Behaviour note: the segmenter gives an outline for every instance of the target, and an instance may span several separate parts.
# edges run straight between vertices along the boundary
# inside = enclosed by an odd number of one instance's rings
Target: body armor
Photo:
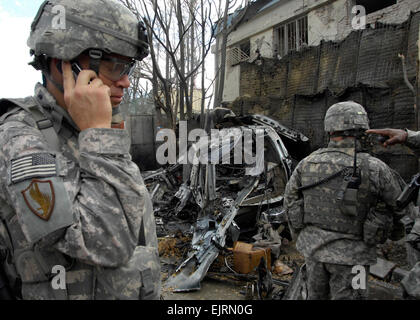
[[[327,178],[337,172],[342,171],[343,173],[330,180],[311,188],[306,188],[302,191],[304,196],[304,216],[303,221],[305,225],[314,225],[327,230],[351,234],[362,237],[363,233],[363,225],[370,206],[371,206],[370,200],[369,181],[367,162],[369,155],[361,153],[358,154],[358,167],[361,173],[361,182],[357,195],[357,206],[356,215],[346,214],[342,207],[343,206],[342,195],[347,190],[343,190],[343,182],[347,173],[345,169],[352,170],[354,149],[348,148],[339,149],[335,148],[326,148],[314,152],[302,168],[302,185],[310,185]]]

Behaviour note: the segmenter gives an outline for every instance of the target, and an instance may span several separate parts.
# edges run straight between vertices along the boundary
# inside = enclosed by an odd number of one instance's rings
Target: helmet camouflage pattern
[[[363,106],[355,102],[351,101],[346,101],[335,104],[330,107],[326,113],[324,122],[325,132],[332,132],[363,129],[365,130],[369,129],[369,121],[368,116]]]
[[[88,49],[100,50],[106,53],[114,53],[140,60],[146,57],[149,51],[147,34],[143,22],[138,20],[134,14],[121,4],[113,0],[52,0],[43,2],[31,26],[31,31],[28,41],[28,45],[35,56],[43,56],[69,61],[75,58]],[[57,24],[59,15],[65,13],[65,24]]]

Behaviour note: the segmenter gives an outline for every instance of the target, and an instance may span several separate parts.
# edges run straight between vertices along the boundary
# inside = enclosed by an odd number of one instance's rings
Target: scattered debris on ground
[[[302,288],[295,285],[294,280],[302,274],[298,271],[304,268],[304,258],[297,252],[289,232],[283,208],[283,192],[294,166],[304,155],[301,151],[306,148],[308,139],[299,132],[286,128],[270,118],[258,115],[237,117],[230,111],[223,114],[212,127],[218,128],[220,137],[230,137],[224,149],[218,142],[201,140],[190,148],[198,161],[188,165],[174,164],[157,170],[143,173],[145,183],[151,193],[156,221],[162,270],[163,294],[172,299],[174,292],[185,294],[200,291],[202,280],[213,281],[210,286],[206,281],[206,288],[220,282],[229,287],[227,298],[258,299],[302,299]],[[404,244],[388,242],[378,248],[379,262],[371,271],[370,285],[378,296],[397,299],[399,287],[395,280],[401,277],[406,269]],[[262,129],[264,133],[264,157],[261,162],[263,169],[259,171],[245,164],[235,164],[235,147],[243,135],[251,133],[253,143],[257,143],[257,132]],[[230,161],[216,162],[203,159],[200,150],[208,150],[212,158],[214,149],[218,158]],[[259,161],[254,154],[249,155]]]
[[[144,179],[152,197],[160,242],[159,249],[168,277],[165,281],[164,286],[178,292],[199,290],[201,282],[217,258],[227,252],[234,255],[233,267],[229,266],[225,257],[226,267],[232,270],[249,273],[259,265],[262,257],[267,265],[266,269],[271,270],[272,263],[279,257],[282,239],[289,236],[282,204],[284,189],[297,159],[290,155],[307,147],[308,138],[296,131],[288,129],[270,118],[260,115],[238,117],[226,110],[216,110],[212,127],[218,129],[218,140],[203,139],[190,146],[189,151],[181,157],[177,164],[168,166],[155,171],[144,173]],[[182,157],[191,155],[198,161],[190,161],[191,164],[183,165]],[[242,143],[247,143],[245,137],[249,137],[252,143],[251,148],[242,148]],[[251,163],[237,160],[238,154],[242,158],[255,160]],[[252,264],[247,263],[248,257],[252,257]],[[238,247],[245,248],[250,252],[241,251]],[[179,235],[188,239],[184,243]]]

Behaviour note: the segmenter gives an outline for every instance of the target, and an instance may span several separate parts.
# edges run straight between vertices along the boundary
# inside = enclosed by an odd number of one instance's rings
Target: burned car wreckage
[[[299,132],[292,130],[265,116],[259,115],[237,116],[227,109],[216,109],[211,114],[209,127],[218,129],[218,139],[201,139],[189,147],[189,152],[196,160],[188,164],[182,164],[182,154],[177,163],[153,171],[143,172],[143,176],[152,198],[157,226],[158,236],[164,236],[170,233],[171,226],[179,227],[184,225],[183,233],[192,233],[192,239],[189,244],[187,256],[183,258],[173,274],[165,281],[165,286],[175,292],[199,290],[201,281],[220,252],[237,241],[252,242],[260,247],[270,247],[273,255],[278,256],[281,243],[281,233],[288,237],[287,225],[283,208],[283,195],[286,184],[298,160],[309,153],[309,139]],[[253,166],[237,161],[236,157],[254,159]],[[242,145],[242,137],[251,137],[252,144],[251,148]]]

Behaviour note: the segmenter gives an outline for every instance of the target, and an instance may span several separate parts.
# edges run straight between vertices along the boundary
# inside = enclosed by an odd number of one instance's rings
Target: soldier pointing
[[[418,210],[410,217],[413,221],[412,226],[407,235],[406,240],[408,244],[407,248],[407,252],[409,263],[412,267],[409,273],[401,282],[405,292],[410,298],[420,299],[420,214]],[[420,145],[420,132],[417,132],[406,129],[407,130],[395,129],[371,129],[366,132],[370,134],[378,134],[384,136],[386,139],[383,144],[385,147],[397,144],[404,144],[410,147],[418,148]],[[417,207],[419,206],[419,199],[417,195]]]

